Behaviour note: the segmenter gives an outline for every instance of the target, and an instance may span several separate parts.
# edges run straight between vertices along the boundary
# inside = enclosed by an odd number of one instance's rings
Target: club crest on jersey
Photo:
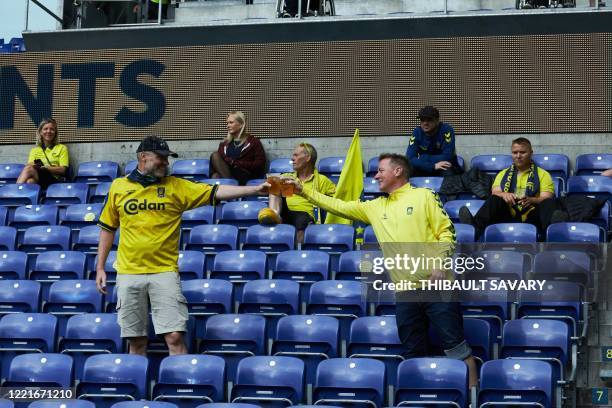
[[[406,211],[407,215],[412,215],[413,211],[413,207],[407,207]]]
[[[160,198],[164,198],[165,196],[165,187],[157,187],[157,197]]]

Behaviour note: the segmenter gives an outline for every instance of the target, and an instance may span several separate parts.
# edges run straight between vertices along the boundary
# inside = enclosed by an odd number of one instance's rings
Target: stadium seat
[[[219,252],[215,257],[212,271],[210,277],[213,279],[222,279],[229,280],[235,284],[243,284],[250,280],[263,279],[266,277],[266,254],[260,251],[250,250],[241,251],[235,250]]]
[[[493,290],[489,289],[481,291],[473,291],[465,292],[461,300],[461,309],[464,317],[479,319],[484,320],[489,323],[491,336],[494,348],[498,345],[502,335],[503,323],[511,318],[511,309],[509,305],[509,295],[508,291],[502,290]]]
[[[208,317],[213,315],[231,313],[233,309],[233,286],[231,282],[225,280],[215,279],[195,279],[182,282],[182,290],[184,295],[187,300],[189,315],[195,317],[195,330],[197,338],[203,338],[205,331],[205,323]]]
[[[531,243],[537,241],[537,230],[534,225],[523,223],[500,223],[487,226],[484,233],[484,242],[491,243]]]
[[[292,160],[289,158],[278,158],[271,161],[269,167],[269,173],[289,173],[293,172]]]
[[[22,241],[26,229],[30,227],[36,226],[57,225],[58,215],[58,207],[51,205],[28,205],[16,207],[13,215],[13,219],[8,223],[8,225],[17,229],[17,244],[19,245]]]
[[[320,159],[318,165],[318,172],[324,175],[336,182],[340,175],[344,164],[344,157],[337,156],[339,157],[325,157]],[[337,179],[335,181],[332,179]]]
[[[586,175],[599,175],[604,171],[608,169],[612,168],[612,154],[584,154],[576,156],[575,169],[575,175],[579,176]]]
[[[279,252],[295,249],[295,226],[286,224],[280,224],[273,226],[253,225],[247,229],[245,242],[242,249],[258,250],[265,252],[268,257],[270,263],[273,265]]]
[[[12,313],[26,312],[27,313],[35,313],[39,311],[40,296],[41,290],[40,283],[28,280],[0,280],[0,315]]]
[[[378,171],[378,164],[379,160],[378,157],[373,157],[368,160],[366,176],[369,177],[374,177],[374,176]]]
[[[345,405],[345,404],[381,408],[385,401],[385,392],[386,380],[384,363],[373,359],[365,358],[354,359],[350,358],[337,358],[322,361],[318,366],[313,394],[314,404]]]
[[[367,225],[364,231],[364,246],[369,250],[380,249],[380,246],[376,237],[373,229],[371,225]]]
[[[2,163],[0,166],[0,184],[11,184],[15,183],[21,172],[26,165],[19,163]]]
[[[106,273],[107,277],[107,289],[109,286],[114,288],[116,281],[117,272],[115,268],[115,264],[117,255],[117,250],[111,250],[108,254],[107,258],[104,264],[104,269]],[[95,265],[89,278],[95,277]],[[96,254],[93,264],[97,265],[98,258]]]
[[[26,353],[53,353],[55,350],[57,331],[57,320],[55,316],[50,315],[43,313],[11,313],[3,316],[0,320],[0,350],[2,353],[2,378],[7,378],[11,361],[18,355]]]
[[[80,231],[84,227],[97,224],[100,214],[101,214],[103,205],[100,203],[95,203],[93,204],[74,204],[67,207],[64,214],[60,220],[60,224],[69,227],[72,232],[71,239],[74,243]]]
[[[339,266],[334,278],[338,280],[371,280],[373,258],[382,257],[382,252],[378,251],[360,251],[351,251],[342,253],[339,260]]]
[[[466,244],[475,243],[475,229],[472,225],[466,224],[455,223],[454,226],[455,227],[456,239],[458,243]]]
[[[116,403],[111,406],[111,408],[176,408],[183,407],[183,405],[177,405],[172,403],[161,401],[151,401],[142,400],[138,401],[125,401]]]
[[[245,358],[238,363],[236,381],[232,389],[230,399],[231,403],[242,402],[250,402],[259,404],[262,408],[267,407],[284,407],[288,405],[296,405],[304,401],[304,364],[299,358],[283,356],[254,356]]]
[[[546,241],[560,243],[564,242],[581,243],[597,243],[602,241],[600,230],[598,226],[594,224],[582,222],[564,222],[552,224],[547,228],[546,235]]]
[[[542,290],[534,291],[526,290],[519,292],[518,304],[516,313],[518,318],[552,319],[563,321],[569,325],[572,338],[585,338],[588,326],[588,306],[584,301],[584,291],[578,283],[562,281],[555,281],[547,280]],[[539,276],[535,275],[532,277],[536,278]]]
[[[235,378],[237,365],[240,360],[249,356],[266,354],[266,321],[264,317],[255,315],[245,314],[220,314],[209,317],[206,322],[205,333],[200,344],[200,353],[222,356],[226,363],[226,371],[228,381],[233,383]]]
[[[185,159],[181,160],[177,160],[172,164],[171,175],[189,180],[198,182],[209,177],[209,168],[210,164],[208,159]]]
[[[350,358],[371,358],[379,360],[386,364],[387,381],[390,388],[394,387],[396,383],[396,377],[398,365],[404,360],[403,354],[405,349],[399,338],[396,321],[394,316],[387,316],[383,317],[375,316],[359,317],[354,320],[351,325],[346,355]],[[394,395],[391,390],[389,395]]]
[[[511,155],[505,154],[500,154],[496,155],[478,155],[473,157],[471,161],[471,167],[475,167],[484,172],[493,176],[494,176],[500,171],[512,165],[512,159]]]
[[[238,227],[231,225],[199,225],[192,228],[189,238],[185,246],[184,250],[196,250],[202,252],[206,255],[206,271],[212,270],[214,256],[221,251],[233,250],[237,249],[238,243]]]
[[[208,355],[201,355],[185,354],[165,357],[161,362],[159,370],[158,380],[153,389],[152,396],[153,400],[175,403],[182,408],[192,408],[204,402],[217,402],[225,400],[225,362],[221,357]]]
[[[563,187],[565,188],[566,181],[570,173],[570,160],[565,154],[533,154],[532,159],[538,167],[540,167],[548,172],[553,177],[562,180]]]
[[[215,206],[204,205],[204,206],[199,207],[183,212],[181,218],[181,247],[188,241],[191,230],[196,226],[204,224],[215,224]]]
[[[3,206],[0,206],[0,226],[6,226],[8,221],[8,208]]]
[[[73,371],[73,361],[70,356],[53,353],[33,353],[18,355],[11,361],[7,380],[3,383],[3,387],[25,387],[29,386],[46,387],[55,387],[68,388],[72,386],[74,380]]]
[[[490,360],[493,356],[494,346],[497,342],[497,339],[494,339],[490,323],[486,320],[478,318],[463,317],[463,328],[465,338],[472,350],[472,355],[476,360],[479,368],[486,361]],[[430,352],[433,355],[445,356],[442,343],[437,332],[430,326],[428,341],[429,339]]]
[[[592,175],[587,175],[585,176],[573,176],[568,179],[567,184],[567,195],[581,195],[610,201],[612,198],[612,177]]]
[[[0,251],[0,280],[17,280],[28,279],[27,272],[27,254],[19,251]]]
[[[208,403],[210,404],[205,404],[199,405],[195,408],[260,408],[259,405],[250,404],[242,403]],[[326,407],[321,407],[324,408]]]
[[[553,247],[534,256],[533,279],[544,279],[551,281],[573,282],[578,284],[585,288],[591,287],[594,280],[593,271],[594,266],[588,254],[578,247],[573,250],[567,250],[557,249]]]
[[[44,204],[49,204],[63,207],[72,204],[86,204],[88,199],[88,186],[84,183],[56,183],[50,185],[47,189],[45,196],[41,201]]]
[[[178,260],[178,266],[180,278],[183,281],[194,279],[203,279],[205,276],[205,258],[204,254],[198,251],[179,251]]]
[[[257,201],[268,202],[269,196],[267,195],[253,195],[249,196],[241,197],[241,201]],[[248,186],[257,186],[267,181],[265,180],[267,179],[252,179],[247,181],[245,185]]]
[[[53,283],[49,290],[48,300],[43,306],[43,312],[58,316],[59,327],[59,335],[64,337],[67,320],[71,316],[84,313],[101,313],[103,310],[103,295],[97,291],[96,282],[92,280],[60,280]]]
[[[97,250],[99,242],[100,228],[96,225],[92,225],[81,228],[73,244],[73,250],[85,253],[87,259],[86,264],[87,271],[95,271],[95,266],[94,261],[97,254]],[[115,234],[114,242],[111,248],[113,250],[117,249],[120,233],[119,229]]]
[[[444,208],[448,215],[454,223],[459,223],[459,211],[463,206],[467,207],[472,215],[475,216],[478,211],[482,206],[484,204],[484,200],[453,200],[445,203]]]
[[[148,395],[148,361],[146,357],[132,354],[97,354],[89,357],[85,362],[83,370],[83,375],[76,391],[79,399],[84,399],[94,402],[97,408],[107,408],[114,402],[145,399]]]
[[[202,179],[201,182],[206,184],[213,185],[231,185],[235,186],[239,185],[238,181],[234,179],[229,178],[231,179],[220,178],[216,179],[214,178],[210,179]]]
[[[313,283],[310,290],[306,311],[305,313],[332,316],[338,318],[340,322],[340,331],[341,339],[347,339],[351,322],[355,319],[366,315],[367,311],[366,306],[366,296],[367,286],[361,282],[357,281],[322,281]]]
[[[19,249],[30,254],[38,254],[45,251],[54,250],[66,251],[70,250],[70,243],[71,229],[65,226],[55,226],[36,226],[26,229],[24,235],[22,243],[19,245]]]
[[[384,193],[380,191],[378,182],[374,178],[370,177],[366,177],[363,181],[363,200],[372,200],[380,196],[384,195]]]
[[[10,45],[12,52],[24,52],[26,51],[24,38],[20,37],[12,37],[8,44]]]
[[[304,241],[302,245],[302,249],[307,250],[318,250],[326,252],[330,255],[330,266],[332,274],[338,270],[339,257],[342,252],[350,251],[354,249],[355,235],[355,230],[351,225],[337,224],[311,224],[306,227],[304,237]]]
[[[129,175],[133,170],[137,168],[138,162],[137,160],[131,160],[127,162],[124,167],[124,175]]]
[[[89,401],[73,399],[57,399],[53,400],[38,400],[28,405],[28,408],[95,408],[95,405]],[[3,406],[0,404],[0,408]]]
[[[0,398],[0,408],[14,408],[14,404],[12,400],[8,399]],[[33,404],[39,403],[37,402],[39,401],[32,403]],[[90,408],[96,408],[94,407],[87,407]],[[38,408],[41,408],[41,406],[38,406]]]
[[[481,271],[476,268],[469,271],[465,274],[467,279],[473,279],[477,280],[481,279],[494,280],[511,279],[520,280],[524,278],[526,274],[530,269],[531,265],[521,253],[516,251],[502,250],[487,250],[476,252],[474,256],[482,259],[484,267]]]
[[[436,193],[440,191],[440,188],[442,184],[443,177],[410,177],[410,183],[413,187],[424,188],[428,188],[432,190]]]
[[[545,361],[515,359],[509,360],[502,359],[489,361],[482,365],[480,381],[480,390],[478,396],[478,407],[506,404],[510,401],[526,405],[539,406],[545,408],[553,408],[552,369]]]
[[[103,203],[107,197],[112,182],[101,182],[95,186],[95,188],[90,195],[89,202],[92,203]]]
[[[111,182],[120,175],[120,172],[118,163],[111,161],[92,161],[88,162],[84,162],[79,165],[75,179],[75,182],[85,183],[89,185],[95,185],[104,182]]]
[[[12,207],[12,208],[24,205],[34,205],[38,204],[40,190],[40,186],[37,184],[6,184],[1,186],[0,187],[0,206]]]
[[[245,284],[242,293],[242,297],[238,309],[238,313],[246,313],[260,315],[265,317],[267,321],[267,335],[268,339],[272,339],[276,331],[277,322],[281,317],[300,313],[300,286],[297,282],[281,279],[262,279],[249,281]]]
[[[304,303],[308,297],[310,285],[314,282],[325,280],[329,278],[329,255],[323,251],[303,250],[291,250],[279,253],[276,260],[276,264],[272,273],[272,278],[277,279],[288,279],[300,283],[301,287],[301,302]]]
[[[247,228],[254,225],[258,225],[258,214],[260,210],[267,207],[267,205],[260,201],[235,201],[224,204],[221,210],[221,214],[219,224],[229,224],[234,225],[239,228],[239,243],[245,243],[246,232]]]
[[[82,378],[84,364],[86,359],[91,355],[105,353],[124,353],[123,340],[120,335],[120,328],[117,322],[117,315],[109,313],[83,313],[85,314],[75,315],[70,317],[67,322],[65,336],[59,340],[58,351],[61,353],[70,355],[74,358],[75,378]]]
[[[469,403],[468,392],[468,373],[467,366],[463,361],[446,358],[411,358],[401,363],[398,368],[397,379],[397,385],[395,393],[395,404],[399,406],[404,405],[408,406],[413,405],[422,406],[432,405],[449,406],[467,408]]]
[[[310,385],[314,384],[317,365],[325,359],[340,357],[339,350],[339,323],[337,319],[329,316],[309,315],[293,315],[283,317],[278,321],[270,355],[277,356],[291,356],[300,358],[305,364],[305,376],[306,384]]]
[[[73,279],[85,279],[86,255],[77,251],[47,251],[38,255],[29,277],[29,279],[37,281],[41,284],[43,299],[46,299],[49,287],[52,283],[60,280]]]

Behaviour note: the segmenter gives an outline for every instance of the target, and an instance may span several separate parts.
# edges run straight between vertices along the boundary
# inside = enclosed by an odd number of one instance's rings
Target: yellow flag
[[[345,201],[352,201],[359,200],[363,187],[363,169],[359,133],[359,129],[356,129],[350,146],[346,156],[334,197]],[[328,213],[325,222],[327,224],[352,224],[353,221]]]

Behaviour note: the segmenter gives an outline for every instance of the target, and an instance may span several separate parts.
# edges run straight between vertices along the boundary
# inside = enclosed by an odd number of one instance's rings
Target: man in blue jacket
[[[455,152],[455,136],[454,129],[448,124],[440,121],[440,115],[438,109],[432,106],[425,106],[419,112],[418,117],[420,121],[420,126],[414,129],[406,154],[413,168],[411,176],[444,176],[463,173],[463,169],[459,166]]]

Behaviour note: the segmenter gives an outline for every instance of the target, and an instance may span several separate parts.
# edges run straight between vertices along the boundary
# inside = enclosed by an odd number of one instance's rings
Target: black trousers
[[[492,194],[485,202],[474,217],[474,226],[476,230],[476,237],[479,238],[483,233],[486,227],[492,224],[501,223],[522,222],[520,214],[512,215],[510,206],[500,197]],[[529,213],[525,222],[536,226],[540,235],[544,234],[547,228],[550,224],[551,217],[553,212],[561,208],[556,199],[551,198],[543,201],[537,205]]]

